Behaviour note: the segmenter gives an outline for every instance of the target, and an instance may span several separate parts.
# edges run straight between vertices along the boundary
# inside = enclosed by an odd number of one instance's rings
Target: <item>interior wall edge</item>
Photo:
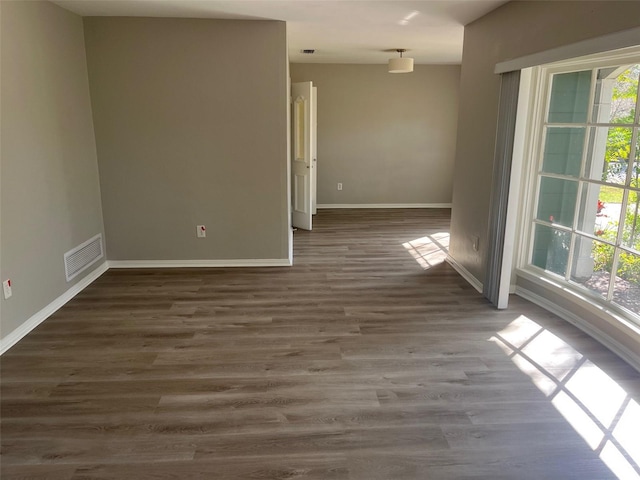
[[[447,255],[445,261],[450,265],[473,287],[481,294],[483,293],[483,283],[479,280],[453,257],[451,255]]]

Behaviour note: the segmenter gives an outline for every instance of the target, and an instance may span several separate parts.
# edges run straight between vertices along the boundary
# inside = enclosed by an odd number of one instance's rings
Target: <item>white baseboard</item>
[[[103,262],[102,264],[69,289],[31,317],[17,328],[0,340],[0,355],[3,354],[30,332],[58,310],[109,269],[107,262]]]
[[[483,284],[464,267],[457,262],[454,258],[447,254],[446,262],[450,264],[463,278],[481,294],[483,293]]]
[[[515,294],[547,310],[575,326],[599,342],[627,362],[634,368],[640,372],[640,353],[634,351],[603,332],[596,327],[590,324],[574,313],[527,289],[517,286]]]
[[[236,259],[234,260],[178,260],[156,261],[106,261],[56,299],[35,314],[4,338],[0,338],[0,356],[8,350],[34,329],[78,294],[110,268],[167,268],[190,267],[270,267],[291,266],[292,262],[288,259]]]
[[[452,203],[423,203],[397,204],[392,204],[318,204],[317,209],[382,209],[405,208],[452,208]]]
[[[287,258],[283,259],[239,259],[217,260],[134,260],[130,261],[126,260],[119,261],[115,260],[109,260],[108,263],[109,268],[203,268],[238,267],[273,267],[292,266],[290,260]]]

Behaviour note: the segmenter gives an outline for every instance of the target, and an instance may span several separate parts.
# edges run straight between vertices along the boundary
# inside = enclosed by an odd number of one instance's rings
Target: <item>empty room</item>
[[[639,1],[371,0],[0,0],[0,366],[0,477],[4,479],[476,479],[640,479],[640,11]]]

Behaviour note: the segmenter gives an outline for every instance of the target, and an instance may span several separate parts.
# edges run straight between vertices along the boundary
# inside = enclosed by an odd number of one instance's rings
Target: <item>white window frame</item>
[[[529,92],[521,92],[520,98],[529,100],[518,105],[525,112],[521,117],[521,124],[516,126],[516,136],[513,161],[521,167],[521,178],[512,178],[512,187],[519,191],[520,202],[517,207],[519,220],[516,227],[518,232],[514,257],[515,268],[511,278],[513,284],[517,275],[545,288],[553,287],[555,294],[572,302],[577,302],[586,309],[612,324],[624,324],[640,336],[640,318],[619,305],[605,300],[596,293],[569,283],[562,277],[530,264],[533,247],[536,210],[538,200],[537,189],[539,179],[541,151],[544,143],[542,138],[550,99],[551,79],[554,74],[640,63],[640,46],[612,52],[608,52],[530,68],[523,70],[523,74],[530,80],[524,83]],[[589,105],[593,100],[593,86]]]

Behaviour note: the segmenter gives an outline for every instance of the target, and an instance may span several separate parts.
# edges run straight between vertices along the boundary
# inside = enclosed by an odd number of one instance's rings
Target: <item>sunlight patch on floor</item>
[[[521,316],[490,338],[513,362],[520,370],[529,376],[534,384],[550,399],[552,404],[619,479],[640,479],[640,443],[637,438],[640,427],[640,405],[610,376],[566,342],[525,316]]]
[[[403,246],[422,268],[426,270],[445,261],[448,253],[449,241],[450,236],[448,232],[440,232],[432,234],[404,243]]]

